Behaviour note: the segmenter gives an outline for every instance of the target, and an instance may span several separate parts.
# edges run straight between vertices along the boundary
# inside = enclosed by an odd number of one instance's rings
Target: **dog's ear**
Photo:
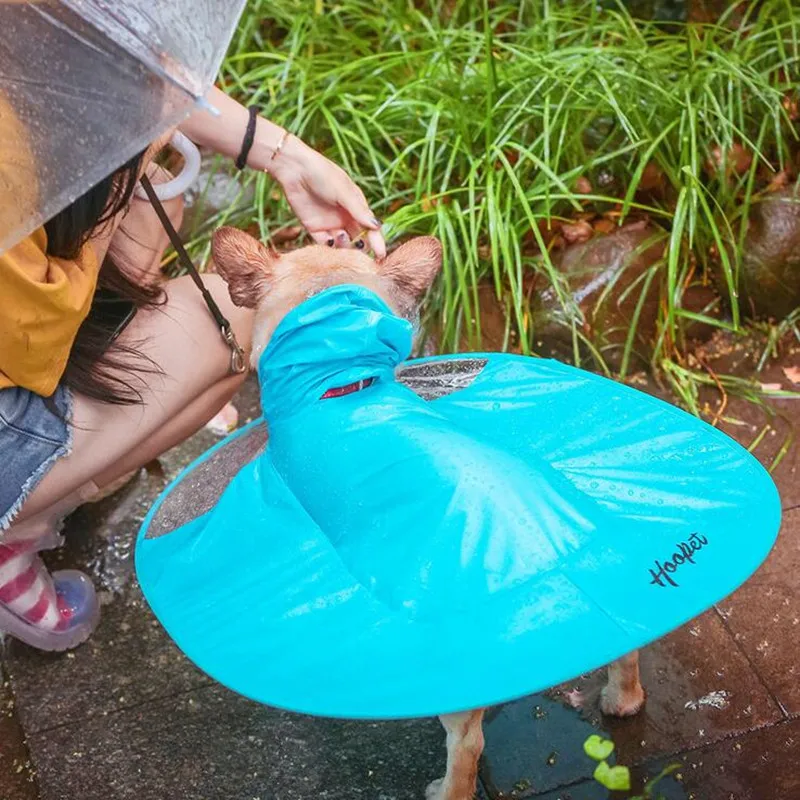
[[[227,283],[231,298],[235,305],[250,308],[256,308],[266,292],[277,260],[279,256],[247,233],[232,227],[220,227],[212,236],[212,255],[217,271]]]
[[[390,279],[401,291],[412,296],[415,300],[420,299],[432,284],[442,265],[442,245],[435,237],[427,236],[410,239],[392,252],[379,266],[380,273]]]

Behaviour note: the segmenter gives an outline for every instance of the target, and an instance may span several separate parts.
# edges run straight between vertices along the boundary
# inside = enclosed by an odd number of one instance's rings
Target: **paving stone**
[[[800,509],[785,513],[782,529],[775,548],[765,564],[737,593],[719,605],[720,611],[737,642],[787,713],[793,715],[800,713],[800,595],[797,590],[800,579]]]
[[[605,678],[605,670],[600,670],[547,694],[566,702],[569,691],[577,688],[585,699],[582,712],[562,706],[542,694],[510,704],[490,716],[486,726],[487,744],[482,774],[492,795],[498,797],[515,793],[522,797],[555,789],[591,776],[594,766],[583,754],[582,745],[588,735],[596,732],[615,740],[620,763],[635,764],[709,743],[781,720],[782,712],[735,643],[717,614],[712,611],[641,651],[642,680],[647,692],[647,704],[637,716],[623,720],[602,717],[596,704]],[[555,764],[550,757],[555,752]]]
[[[99,503],[83,506],[67,520],[64,531],[66,546],[46,557],[51,568],[79,568],[93,576],[104,607],[100,626],[86,644],[68,654],[44,654],[10,640],[7,649],[7,665],[13,681],[20,717],[29,734],[61,724],[106,714],[153,699],[177,694],[210,682],[174,646],[153,617],[136,584],[133,563],[133,547],[140,523],[163,488],[184,466],[220,440],[209,430],[202,430],[141,473],[125,489]],[[240,424],[244,424],[259,414],[257,381],[251,376],[233,402],[240,411]]]
[[[83,569],[93,576],[103,601],[101,624],[87,643],[67,654],[42,653],[15,641],[9,640],[6,661],[16,696],[19,715],[28,734],[63,724],[109,714],[121,708],[190,689],[210,682],[173,645],[151,614],[134,580],[132,558],[134,537],[141,519],[163,484],[163,479],[142,477],[125,490],[122,497],[110,498],[98,507],[86,506],[71,517],[65,530],[67,546],[52,559],[57,565]]]
[[[608,791],[595,781],[582,781],[581,783],[542,794],[534,795],[539,800],[608,800],[609,796]]]
[[[738,737],[721,741],[708,747],[680,754],[670,760],[661,760],[632,768],[631,792],[642,793],[644,783],[655,778],[664,767],[678,763],[678,770],[657,783],[656,797],[666,800],[793,800],[800,797],[800,720],[791,720],[769,727],[748,732]],[[609,800],[608,792],[591,779],[571,786],[535,796],[539,800]],[[625,797],[621,794],[612,797]]]
[[[579,713],[567,708],[560,702],[544,695],[536,695],[487,712],[484,724],[486,745],[480,773],[490,797],[526,797],[591,776],[595,764],[583,753],[582,744],[589,735],[603,732],[594,721],[583,719]]]
[[[658,785],[667,800],[686,798],[690,800],[793,800],[800,797],[800,720],[793,720],[746,734],[733,740],[726,740],[704,749],[685,754],[676,760],[681,762],[681,767],[675,775],[678,780],[671,777]],[[646,769],[650,776],[656,775],[662,764],[652,764]],[[634,771],[634,789],[641,785],[641,775]]]
[[[38,794],[35,777],[29,757],[24,734],[16,713],[14,700],[10,685],[0,668],[0,799],[5,800],[37,800]]]
[[[164,800],[169,797],[184,800],[422,800],[426,784],[443,773],[445,762],[444,731],[436,720],[385,723],[328,721],[280,712],[246,700],[216,685],[176,698],[122,711],[104,718],[66,726],[30,737],[31,751],[38,768],[42,800]]]

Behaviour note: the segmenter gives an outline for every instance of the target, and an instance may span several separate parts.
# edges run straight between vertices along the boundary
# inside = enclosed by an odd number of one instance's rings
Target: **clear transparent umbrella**
[[[246,0],[39,0],[35,2],[0,0],[0,252],[12,246],[185,117],[201,100],[213,82]]]

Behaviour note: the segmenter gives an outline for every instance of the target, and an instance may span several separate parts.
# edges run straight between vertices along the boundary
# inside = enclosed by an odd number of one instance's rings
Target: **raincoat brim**
[[[144,594],[162,625],[191,660],[214,679],[250,699],[292,711],[329,717],[371,719],[422,717],[493,705],[550,687],[607,663],[670,632],[730,594],[756,570],[772,548],[780,523],[780,498],[770,476],[749,453],[718,430],[664,402],[601,377],[552,361],[495,354],[410,361],[400,369],[399,378],[464,430],[492,431],[493,441],[520,456],[544,460],[608,514],[609,523],[576,553],[566,554],[557,567],[487,599],[476,608],[422,619],[383,604],[349,572],[328,537],[318,528],[261,453],[266,445],[265,423],[260,419],[231,435],[188,467],[166,490],[145,519],[137,543],[136,568]]]

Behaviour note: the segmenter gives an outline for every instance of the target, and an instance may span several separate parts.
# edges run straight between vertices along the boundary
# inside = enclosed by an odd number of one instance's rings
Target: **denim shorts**
[[[0,389],[0,531],[7,529],[25,500],[57,460],[70,452],[72,441],[71,425],[72,399],[68,390],[60,386],[51,398],[47,400],[27,390],[19,388]]]

